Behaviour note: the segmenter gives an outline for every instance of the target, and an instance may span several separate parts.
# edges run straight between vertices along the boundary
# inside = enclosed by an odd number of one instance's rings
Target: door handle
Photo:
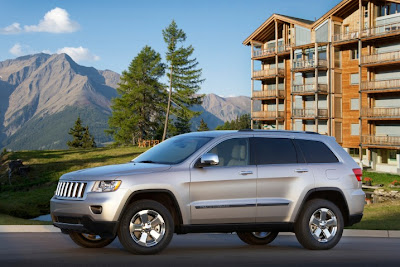
[[[300,173],[304,173],[308,172],[308,169],[296,169],[295,172]]]
[[[249,175],[254,173],[251,171],[240,171],[239,174],[242,175]]]

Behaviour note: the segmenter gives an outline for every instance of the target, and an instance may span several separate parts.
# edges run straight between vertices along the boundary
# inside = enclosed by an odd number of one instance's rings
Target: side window
[[[230,139],[222,142],[214,147],[207,153],[213,153],[218,155],[220,163],[215,167],[222,166],[242,166],[249,165],[249,142],[247,138],[237,138],[233,139]]]
[[[304,140],[295,140],[295,141],[298,145],[303,153],[304,156],[307,163],[331,163],[338,162],[337,158],[331,150],[323,143],[318,141]]]
[[[289,164],[298,163],[297,155],[295,147],[291,139],[283,138],[253,138],[252,145],[255,156],[256,165],[273,164]]]

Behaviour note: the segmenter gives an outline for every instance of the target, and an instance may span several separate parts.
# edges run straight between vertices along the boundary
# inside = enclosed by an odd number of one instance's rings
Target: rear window
[[[324,143],[319,141],[303,140],[295,140],[299,147],[303,153],[306,162],[309,163],[331,163],[338,162],[337,158],[334,154]]]
[[[253,151],[255,151],[255,165],[274,164],[290,164],[297,163],[297,155],[296,150],[293,143],[291,139],[281,138],[252,138],[253,142],[252,143]]]

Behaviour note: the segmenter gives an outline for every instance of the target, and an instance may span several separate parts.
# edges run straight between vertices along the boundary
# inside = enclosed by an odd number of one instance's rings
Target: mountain
[[[41,53],[17,58],[0,62],[0,130],[1,134],[0,139],[1,145],[14,150],[27,149],[46,149],[65,148],[66,142],[69,138],[68,129],[72,127],[77,117],[81,116],[83,122],[89,126],[98,143],[110,141],[110,137],[105,135],[103,130],[107,128],[108,117],[111,113],[110,104],[110,98],[117,96],[115,88],[119,79],[119,74],[108,70],[100,71],[94,68],[81,66],[76,63],[66,54],[58,54],[50,55]]]
[[[207,94],[203,99],[202,105],[196,106],[192,110],[203,112],[200,116],[192,120],[192,130],[196,130],[200,123],[200,120],[203,119],[207,124],[210,129],[215,129],[215,127],[222,124],[226,121],[230,121],[235,119],[239,116],[243,114],[249,114],[251,110],[250,102],[250,98],[245,96],[229,97],[223,97],[213,94]]]
[[[92,67],[85,67],[77,64],[67,54],[57,54],[51,55],[40,53],[0,62],[0,147],[6,147],[13,150],[60,149],[66,148],[66,142],[71,139],[67,132],[74,124],[75,120],[80,116],[84,125],[88,125],[98,144],[113,141],[103,131],[108,128],[107,120],[111,114],[110,104],[111,99],[117,96],[116,90],[121,75],[110,70],[98,70]],[[203,113],[192,121],[192,130],[196,130],[202,117],[211,129],[227,121],[234,120],[238,116],[250,112],[250,98],[243,96],[225,98],[214,94],[207,94],[203,100],[203,104],[192,108]]]

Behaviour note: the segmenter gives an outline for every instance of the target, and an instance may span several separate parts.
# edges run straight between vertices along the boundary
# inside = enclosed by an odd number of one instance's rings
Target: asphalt
[[[59,229],[51,225],[0,225],[0,233],[60,233]],[[388,238],[400,238],[400,231],[384,230],[361,230],[345,229],[343,235],[345,237],[367,237]],[[295,235],[292,233],[280,233],[280,235]]]

